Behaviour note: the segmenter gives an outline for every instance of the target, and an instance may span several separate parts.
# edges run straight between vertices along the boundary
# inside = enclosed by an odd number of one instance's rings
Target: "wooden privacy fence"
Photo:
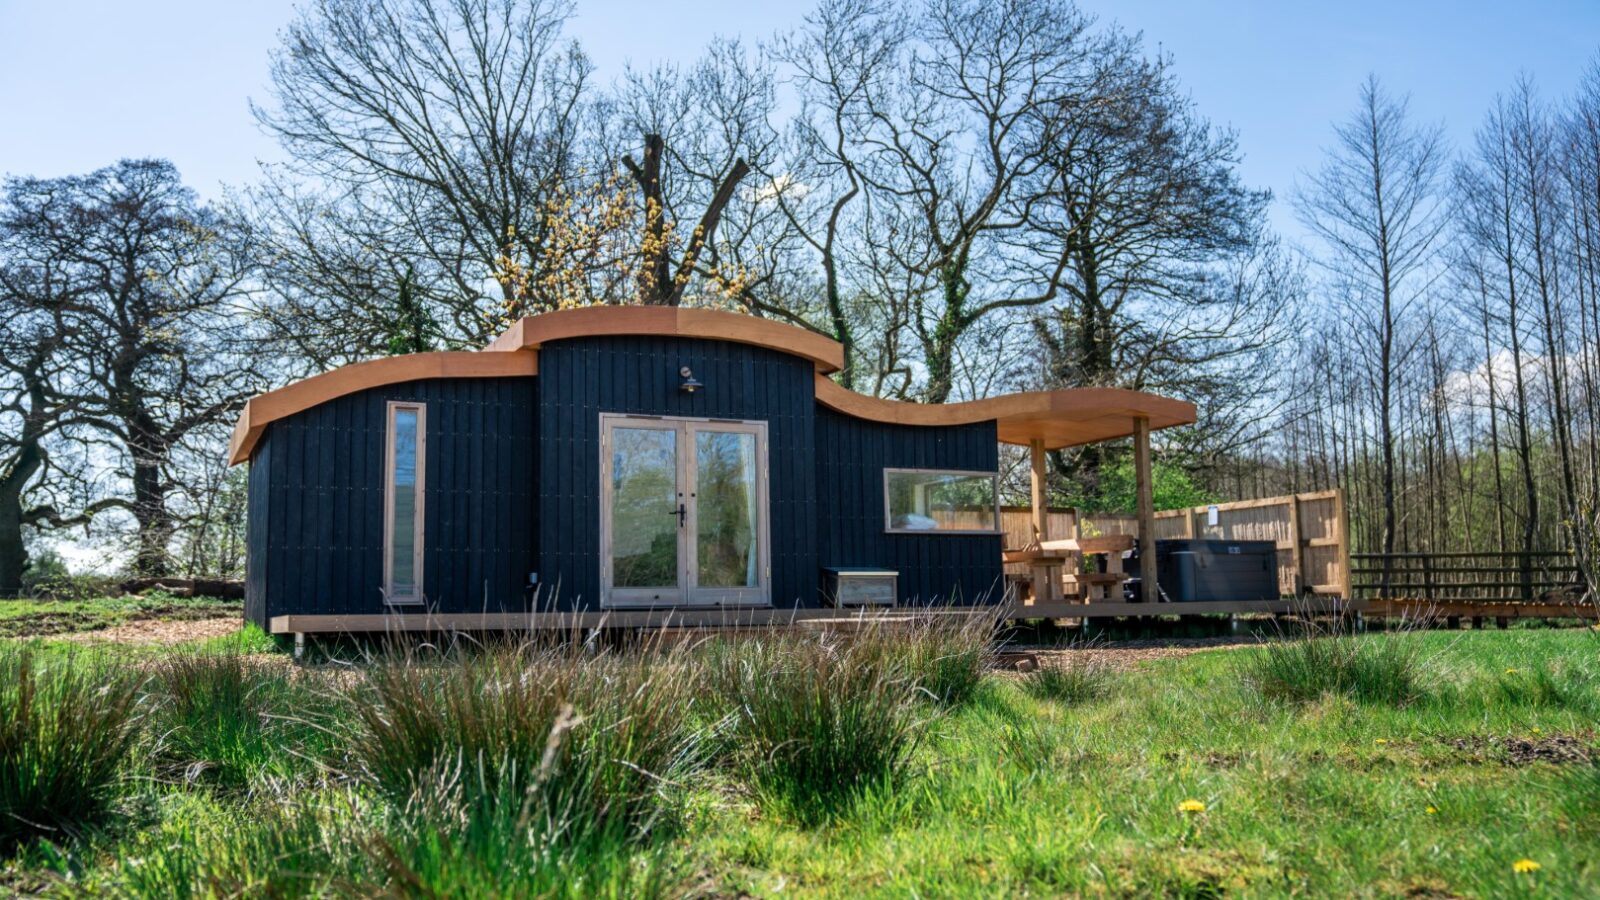
[[[1400,598],[1445,603],[1510,601],[1530,602],[1549,592],[1561,592],[1580,584],[1579,570],[1570,552],[1472,551],[1427,553],[1365,553],[1352,555],[1355,596],[1359,599]],[[1384,570],[1389,572],[1388,592],[1383,591]],[[1525,568],[1530,574],[1530,582],[1525,585],[1521,576]]]
[[[1300,597],[1308,594],[1349,597],[1351,582],[1348,521],[1342,490],[1315,492],[1157,512],[1155,516],[1156,539],[1194,538],[1240,541],[1250,540],[1271,541],[1276,545],[1279,588],[1283,596]],[[1079,513],[1071,508],[1050,509],[1049,532],[1054,538],[1075,535],[1138,534],[1137,518],[1128,516]],[[1024,547],[1031,538],[1031,515],[1028,507],[1002,507],[1001,522],[1008,548]],[[1006,572],[1018,575],[1029,571],[1025,564],[1006,565]],[[1213,508],[1217,523],[1211,524]]]

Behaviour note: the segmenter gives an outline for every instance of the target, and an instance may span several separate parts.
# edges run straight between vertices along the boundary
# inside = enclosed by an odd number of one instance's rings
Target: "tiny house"
[[[230,462],[248,464],[246,618],[277,634],[435,628],[511,629],[568,623],[629,625],[775,621],[863,605],[994,604],[1004,600],[997,478],[1000,442],[1032,447],[1037,479],[1047,449],[1139,435],[1147,452],[1149,430],[1195,421],[1190,403],[1117,388],[1032,392],[939,406],[890,401],[849,391],[828,377],[843,365],[842,347],[825,336],[767,319],[704,309],[602,306],[553,312],[523,319],[483,350],[423,353],[372,360],[323,373],[250,399],[232,435]]]

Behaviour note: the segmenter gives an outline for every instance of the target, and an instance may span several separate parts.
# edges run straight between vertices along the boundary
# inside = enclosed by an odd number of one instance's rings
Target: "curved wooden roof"
[[[996,420],[999,441],[1025,445],[1040,439],[1049,450],[1131,436],[1136,418],[1146,418],[1153,430],[1196,421],[1194,405],[1148,393],[1112,388],[1094,388],[1030,392],[949,404],[917,404],[870,397],[845,389],[826,376],[843,367],[843,348],[834,340],[807,330],[773,320],[714,310],[631,306],[598,306],[559,311],[522,319],[482,351],[435,352],[383,358],[341,367],[251,398],[239,418],[230,441],[229,464],[247,461],[268,423],[354,392],[384,385],[433,378],[536,376],[538,350],[546,342],[583,337],[633,335],[671,336],[728,341],[764,347],[807,359],[815,365],[816,401],[839,412],[859,418],[897,424],[935,427]]]
[[[581,337],[635,335],[673,336],[728,341],[774,349],[811,360],[819,373],[828,374],[843,369],[843,346],[833,339],[780,321],[718,310],[653,306],[595,306],[561,310],[521,319],[486,348],[492,351],[535,350],[545,342]]]
[[[820,375],[816,380],[817,401],[835,410],[859,418],[904,425],[945,426],[995,420],[1000,442],[1029,446],[1033,440],[1043,440],[1046,449],[1056,449],[1132,436],[1134,418],[1148,418],[1152,430],[1196,422],[1196,409],[1193,404],[1153,394],[1117,388],[1086,388],[1016,393],[990,398],[946,404],[924,404],[881,399],[851,391]]]
[[[536,356],[525,353],[489,353],[473,351],[450,351],[411,354],[376,359],[343,366],[259,395],[249,400],[236,423],[230,442],[229,465],[247,461],[268,423],[343,396],[383,385],[438,378],[530,376],[537,372]]]

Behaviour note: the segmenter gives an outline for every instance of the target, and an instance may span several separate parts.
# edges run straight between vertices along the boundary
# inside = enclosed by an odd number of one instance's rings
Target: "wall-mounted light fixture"
[[[704,385],[695,378],[691,368],[687,366],[682,366],[679,371],[681,377],[680,390],[686,393],[693,394]]]

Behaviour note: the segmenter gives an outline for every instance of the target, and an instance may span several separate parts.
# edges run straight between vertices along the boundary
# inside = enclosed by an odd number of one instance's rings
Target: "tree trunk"
[[[43,458],[36,441],[24,443],[14,464],[0,478],[0,597],[13,597],[21,594],[22,578],[28,562],[22,531],[23,519],[22,490],[42,465]]]
[[[171,451],[170,444],[148,412],[143,407],[135,407],[124,419],[129,440],[127,450],[132,463],[133,513],[138,529],[133,570],[135,574],[147,576],[164,576],[171,572],[170,545],[176,525],[165,504],[167,489],[164,466]]]

